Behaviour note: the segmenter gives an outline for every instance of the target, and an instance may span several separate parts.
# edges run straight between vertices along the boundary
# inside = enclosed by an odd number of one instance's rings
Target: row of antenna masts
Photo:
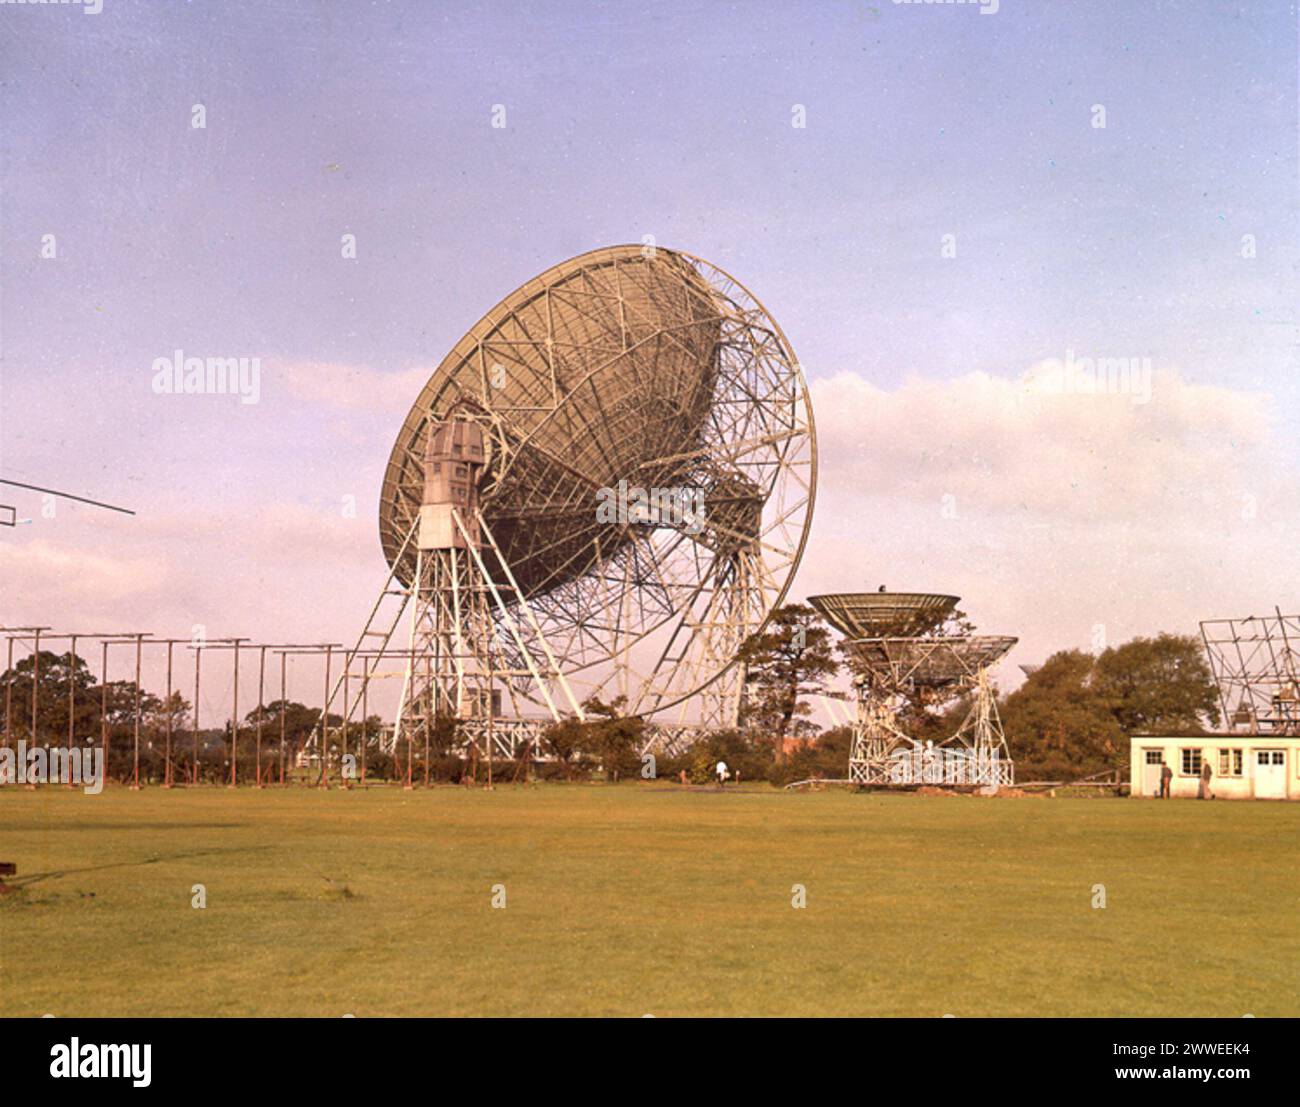
[[[1300,735],[1300,615],[1286,615],[1276,606],[1273,615],[1203,621],[1200,625],[1206,653],[1219,693],[1224,724],[1229,730],[1261,734]]]
[[[163,718],[163,786],[199,782],[202,742],[199,712],[203,687],[203,656],[210,651],[229,651],[232,658],[228,786],[239,785],[239,745],[242,735],[255,746],[255,786],[286,782],[286,766],[299,759],[300,750],[287,748],[288,658],[316,657],[324,660],[323,714],[328,740],[318,745],[316,785],[327,789],[335,772],[343,787],[366,783],[370,692],[371,681],[404,676],[405,669],[384,669],[382,662],[407,662],[409,652],[390,647],[382,650],[347,650],[339,643],[259,643],[240,637],[213,639],[157,638],[146,632],[56,632],[45,626],[0,626],[6,641],[6,679],[3,693],[4,745],[12,749],[24,737],[33,745],[63,736],[40,734],[41,647],[66,642],[68,647],[46,651],[67,660],[67,749],[76,748],[77,661],[94,652],[87,644],[98,643],[100,656],[100,740],[105,767],[109,751],[109,648],[132,647],[134,661],[131,787],[140,788],[141,742],[144,720],[142,676],[146,650],[165,649],[166,679]],[[189,728],[177,726],[171,703],[174,693],[189,691],[189,679],[182,681],[176,649],[182,645],[193,654],[192,687],[194,698]],[[257,698],[254,722],[240,722],[241,658],[255,657]],[[346,702],[351,703],[350,690],[353,681],[360,680],[359,718],[327,715],[333,692],[342,689]],[[14,668],[16,645],[31,651],[30,695],[21,703],[14,693],[18,678]],[[413,788],[416,734],[410,733],[405,744],[404,785]],[[268,657],[278,661],[278,712],[267,713],[268,682],[274,690],[274,668],[268,681]],[[424,785],[428,786],[432,733],[427,725],[422,736]],[[490,744],[485,761],[490,786],[492,779],[492,753]],[[393,750],[400,769],[402,751]],[[251,678],[245,673],[245,695]],[[341,675],[334,662],[343,662]],[[318,737],[320,722],[312,731]]]
[[[133,646],[135,658],[132,717],[133,752],[132,788],[140,787],[140,757],[143,710],[142,668],[146,648],[166,648],[166,690],[164,702],[164,787],[177,783],[176,764],[183,752],[185,734],[177,733],[171,703],[176,686],[176,645],[184,645],[193,651],[193,700],[188,771],[188,783],[198,783],[200,768],[200,713],[203,653],[210,650],[230,650],[233,657],[229,786],[238,785],[240,654],[255,652],[258,659],[258,706],[252,730],[256,751],[255,783],[259,788],[273,779],[278,765],[279,784],[285,783],[288,664],[291,655],[324,657],[326,706],[322,711],[324,726],[329,729],[328,708],[334,651],[343,649],[340,643],[304,644],[252,643],[247,637],[204,640],[153,637],[152,632],[55,632],[48,626],[0,627],[0,634],[6,634],[6,685],[4,689],[4,746],[13,748],[22,733],[38,744],[41,644],[66,640],[68,714],[67,749],[76,747],[76,724],[78,643],[98,642],[101,656],[101,746],[104,766],[108,765],[109,742],[108,699],[109,649],[113,646]],[[43,486],[0,477],[0,484],[134,517],[132,509]],[[28,646],[31,651],[31,702],[15,704],[14,644]],[[373,679],[394,674],[377,672],[367,651],[351,651],[342,679],[345,690],[352,679],[352,663],[359,658],[362,664],[362,720],[367,719],[369,682]],[[336,729],[337,743],[326,743],[317,783],[326,788],[330,781],[331,752],[337,753],[340,767],[349,753],[348,718]],[[265,709],[267,653],[279,658],[280,690],[278,720],[269,720]],[[0,525],[13,527],[31,520],[19,518],[15,505],[0,504]],[[269,765],[263,759],[264,731],[272,731],[266,743],[273,751],[278,722],[278,755]],[[365,782],[367,741],[359,741],[360,781]],[[413,752],[408,749],[406,785],[410,785]],[[425,772],[427,785],[428,751],[425,747]],[[401,654],[391,648],[386,655]]]

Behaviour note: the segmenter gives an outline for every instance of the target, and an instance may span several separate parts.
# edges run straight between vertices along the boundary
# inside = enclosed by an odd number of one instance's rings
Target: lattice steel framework
[[[686,735],[699,723],[734,721],[739,685],[734,665],[738,649],[786,595],[806,542],[816,484],[815,430],[807,388],[787,339],[760,303],[733,278],[701,259],[662,248],[625,246],[593,251],[555,267],[521,287],[474,326],[433,373],[400,429],[383,481],[379,537],[392,572],[352,653],[394,650],[405,657],[409,674],[394,737],[454,704],[472,743],[505,693],[509,718],[579,716],[586,697],[625,698],[628,713],[664,718],[673,734]],[[431,431],[453,418],[472,421],[481,430],[486,453],[473,513],[457,508],[458,524],[475,537],[450,557],[421,544],[418,525],[425,502],[426,453]],[[599,515],[599,504],[624,504],[639,491],[670,493],[691,502],[690,511],[674,513],[663,495],[647,510]],[[414,599],[412,630],[400,648],[402,616]],[[506,725],[503,733],[532,734],[536,728]],[[463,695],[469,669],[478,692]]]
[[[1225,726],[1231,729],[1263,734],[1300,735],[1300,615],[1285,615],[1276,607],[1273,615],[1240,619],[1207,620],[1200,624],[1207,657],[1218,687]]]
[[[909,785],[920,784],[1001,786],[1014,782],[1014,767],[1007,747],[988,670],[1018,641],[1015,637],[943,633],[944,625],[956,608],[959,597],[924,593],[844,593],[810,597],[810,601],[845,637],[842,646],[854,671],[855,705],[849,779],[862,784]],[[936,745],[920,744],[900,727],[899,716],[908,704],[949,698],[969,693],[972,705],[956,731]]]
[[[938,635],[924,638],[851,640],[845,644],[856,669],[857,710],[850,761],[850,779],[863,783],[898,784],[931,783],[1000,785],[1013,783],[1013,769],[988,672],[990,667],[1015,645],[1015,637]],[[933,748],[954,747],[948,754],[929,762],[912,756],[921,746],[897,725],[900,709],[917,698],[971,694],[971,707],[956,731]],[[918,765],[927,767],[920,778],[912,770]],[[936,764],[943,779],[933,779]]]

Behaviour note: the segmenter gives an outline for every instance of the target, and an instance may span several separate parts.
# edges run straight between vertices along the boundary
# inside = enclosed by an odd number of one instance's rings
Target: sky
[[[379,484],[399,424],[423,383],[458,337],[513,288],[562,259],[606,244],[653,241],[707,258],[740,279],[781,323],[809,380],[819,436],[820,482],[811,538],[791,596],[878,586],[955,593],[980,629],[1021,637],[1000,677],[1063,648],[1091,648],[1165,630],[1194,634],[1198,619],[1299,607],[1300,217],[1295,3],[1000,2],[996,8],[889,3],[140,3],[104,0],[98,14],[74,5],[0,5],[0,475],[133,507],[125,517],[0,486],[24,523],[0,530],[0,625],[236,635],[268,640],[352,641],[386,575],[375,525]],[[153,362],[174,353],[261,359],[258,400],[155,393]],[[1062,362],[1135,358],[1132,384],[1098,394],[1053,374]]]

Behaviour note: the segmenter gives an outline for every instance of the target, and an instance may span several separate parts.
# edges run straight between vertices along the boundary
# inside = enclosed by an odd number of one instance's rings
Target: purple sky
[[[957,592],[982,628],[1023,636],[1012,663],[1161,629],[1194,631],[1196,619],[1297,605],[1300,363],[1296,4],[1001,1],[1000,10],[865,3],[624,4],[244,3],[145,4],[106,0],[98,16],[71,6],[0,6],[2,356],[0,363],[0,476],[86,493],[138,509],[133,520],[64,505],[45,518],[39,496],[0,490],[32,523],[0,531],[0,621],[221,634],[351,640],[384,576],[373,511],[397,423],[432,367],[479,316],[522,281],[575,252],[645,237],[704,256],[740,278],[780,320],[810,377],[823,441],[818,517],[795,594],[877,585]],[[191,355],[262,358],[260,401],[155,395],[151,364],[179,348]],[[1043,395],[1029,383],[1065,356],[1150,358],[1156,384],[1149,404],[1129,396]],[[357,260],[339,256],[345,233],[357,236]],[[941,257],[943,236],[956,235],[956,258]]]

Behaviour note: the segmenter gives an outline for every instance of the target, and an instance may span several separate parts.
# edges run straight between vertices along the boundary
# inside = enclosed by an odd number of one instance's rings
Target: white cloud
[[[399,419],[408,411],[433,372],[433,367],[417,367],[394,371],[381,371],[368,367],[322,362],[270,363],[266,368],[280,380],[294,399],[340,409],[382,414],[396,414]]]
[[[1141,404],[1128,395],[1047,394],[1036,389],[1038,366],[1018,380],[977,373],[946,381],[912,380],[895,392],[885,393],[849,372],[814,385],[822,470],[828,485],[867,486],[915,499],[939,500],[948,495],[982,513],[1014,513],[1041,518],[1093,516],[1099,519],[1136,518],[1189,499],[1206,505],[1236,503],[1259,482],[1249,463],[1267,444],[1271,424],[1267,398],[1185,382],[1173,371],[1156,374],[1151,401]]]
[[[116,557],[100,552],[75,549],[43,538],[26,543],[7,542],[0,545],[0,575],[14,587],[30,618],[38,618],[41,610],[49,611],[56,606],[65,609],[91,604],[130,605],[164,581],[159,575],[166,570],[150,557]]]
[[[1185,381],[1176,371],[1156,372],[1149,403],[1124,395],[1043,394],[1037,365],[1019,378],[972,374],[949,380],[915,379],[888,393],[849,371],[812,385],[819,435],[820,485],[814,532],[795,593],[877,587],[955,592],[980,629],[1023,637],[1003,674],[1012,678],[1018,661],[1036,661],[1058,648],[1089,647],[1095,626],[1111,641],[1164,630],[1194,633],[1199,619],[1300,603],[1296,580],[1300,507],[1293,496],[1294,474],[1287,475],[1270,397]]]

